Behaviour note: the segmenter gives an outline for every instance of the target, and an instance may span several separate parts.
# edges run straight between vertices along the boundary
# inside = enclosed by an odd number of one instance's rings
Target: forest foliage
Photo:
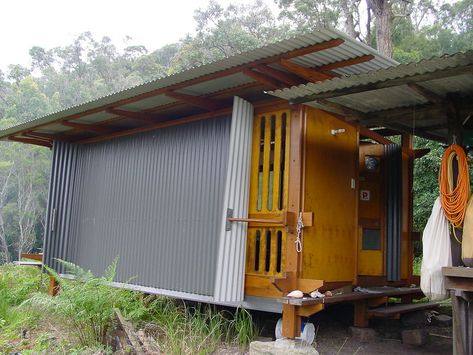
[[[473,45],[473,0],[451,2],[431,0],[275,0],[280,12],[276,14],[261,0],[256,0],[251,4],[222,6],[211,0],[207,7],[195,11],[195,32],[186,36],[176,43],[172,43],[150,52],[142,45],[130,43],[123,49],[119,49],[109,37],[97,38],[90,32],[81,33],[70,44],[54,48],[32,47],[29,52],[32,64],[28,67],[13,63],[5,71],[0,71],[0,128],[24,122],[70,106],[76,105],[147,81],[165,76],[299,33],[312,30],[320,26],[332,26],[396,59],[400,62],[418,61],[424,58],[471,49]],[[45,148],[2,142],[0,146],[0,263],[11,260],[20,254],[42,245],[50,166],[50,151]],[[417,140],[417,145],[428,145],[434,152],[416,162],[416,171],[423,171],[415,178],[415,228],[420,231],[430,211],[436,191],[436,179],[441,148],[435,143]]]

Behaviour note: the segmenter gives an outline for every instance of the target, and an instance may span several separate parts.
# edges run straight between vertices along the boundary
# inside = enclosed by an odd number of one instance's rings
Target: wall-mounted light
[[[342,133],[344,133],[347,131],[343,128],[339,128],[341,129],[332,129],[331,132],[332,135],[335,136]]]

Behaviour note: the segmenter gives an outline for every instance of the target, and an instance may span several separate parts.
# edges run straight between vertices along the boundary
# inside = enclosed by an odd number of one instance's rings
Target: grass
[[[167,354],[207,354],[213,352],[222,346],[236,346],[245,347],[259,334],[249,312],[241,308],[233,312],[220,310],[212,306],[203,304],[190,304],[174,299],[150,295],[146,296],[137,292],[109,287],[109,283],[114,279],[118,261],[114,261],[101,277],[97,277],[73,264],[61,261],[68,273],[75,275],[77,281],[59,279],[60,289],[58,296],[52,298],[46,294],[47,277],[35,268],[0,265],[0,353],[20,352],[24,354],[50,353],[64,354],[111,353],[109,333],[118,326],[113,309],[118,308],[127,319],[156,339],[161,352]]]

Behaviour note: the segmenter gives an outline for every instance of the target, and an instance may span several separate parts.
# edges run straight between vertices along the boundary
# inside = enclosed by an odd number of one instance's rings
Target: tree
[[[207,8],[195,10],[194,18],[197,24],[195,36],[188,36],[182,40],[180,49],[171,63],[171,73],[197,66],[247,50],[253,49],[265,43],[284,37],[286,27],[278,25],[269,7],[260,0],[256,0],[254,4],[242,5],[229,5],[226,9],[214,1],[210,1]]]

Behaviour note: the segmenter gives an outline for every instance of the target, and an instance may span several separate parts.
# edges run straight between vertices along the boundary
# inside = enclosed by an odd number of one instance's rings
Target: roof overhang
[[[399,133],[408,133],[445,143],[448,139],[448,128],[452,121],[457,121],[467,129],[473,126],[469,120],[473,112],[473,51],[468,51],[422,61],[341,78],[336,78],[318,83],[312,83],[270,92],[274,96],[296,103],[302,103],[341,115],[347,120],[371,128],[382,128],[386,134]]]
[[[317,81],[324,81],[377,70],[397,65],[398,63],[381,55],[373,49],[333,29],[320,29],[318,31],[274,43],[212,63],[191,69],[72,107],[0,131],[0,139],[52,147],[53,141],[65,141],[85,144],[212,117],[217,117],[229,112],[234,96],[239,96],[253,103],[263,102],[275,98],[267,95],[266,91],[291,87]]]

